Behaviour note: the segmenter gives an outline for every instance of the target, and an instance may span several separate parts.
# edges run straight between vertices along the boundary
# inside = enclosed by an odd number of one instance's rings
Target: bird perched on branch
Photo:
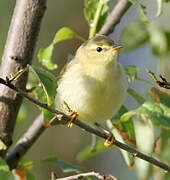
[[[79,47],[77,51],[74,59],[68,64],[65,72],[59,81],[58,86],[56,98],[56,104],[59,110],[63,111],[64,113],[69,114],[68,109],[78,114],[78,119],[84,122],[92,124],[97,122],[104,121],[112,117],[116,114],[123,102],[126,96],[127,86],[128,88],[126,76],[124,70],[121,65],[117,62],[118,50],[123,47],[120,45],[115,45],[113,41],[107,37],[102,35],[98,35],[93,38],[88,40]]]

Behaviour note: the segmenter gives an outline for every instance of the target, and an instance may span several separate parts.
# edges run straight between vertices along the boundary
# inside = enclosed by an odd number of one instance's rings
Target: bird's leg
[[[74,120],[77,119],[78,115],[77,112],[73,111],[70,113],[71,118],[72,116],[70,123],[69,121],[68,127],[72,128],[74,124]]]
[[[106,147],[109,147],[113,145],[115,141],[115,138],[112,132],[111,132],[104,127],[97,123],[95,123],[95,125],[106,133],[108,134],[108,138],[106,140],[104,144]]]
[[[73,123],[76,118],[77,120],[78,114],[78,113],[72,110],[71,109],[68,104],[64,101],[64,105],[66,106],[68,112],[70,113],[71,119],[68,125],[68,127],[72,128],[74,123]]]

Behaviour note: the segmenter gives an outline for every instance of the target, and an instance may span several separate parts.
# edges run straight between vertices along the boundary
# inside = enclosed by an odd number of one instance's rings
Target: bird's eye
[[[102,50],[102,48],[101,47],[97,47],[96,50],[97,52],[101,52]]]

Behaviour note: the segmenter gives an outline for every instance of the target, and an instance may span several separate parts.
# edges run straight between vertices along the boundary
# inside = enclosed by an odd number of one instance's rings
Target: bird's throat
[[[83,69],[86,75],[97,80],[98,81],[103,81],[115,71],[116,71],[116,67],[115,69],[116,64],[111,64],[108,66],[107,67],[103,65],[98,65],[98,64],[94,66],[95,65],[87,64],[83,67]]]

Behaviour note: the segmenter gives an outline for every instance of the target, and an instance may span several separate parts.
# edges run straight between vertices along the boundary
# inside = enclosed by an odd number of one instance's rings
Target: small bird
[[[103,35],[98,35],[93,38],[88,40],[79,47],[73,60],[67,65],[66,70],[61,78],[58,83],[57,93],[55,101],[58,109],[67,114],[70,115],[68,108],[72,111],[78,113],[78,119],[86,123],[92,124],[97,122],[101,122],[113,117],[117,112],[122,104],[126,96],[127,87],[128,87],[126,76],[123,68],[118,62],[117,64],[118,49],[122,48],[121,44],[116,46],[112,40],[107,37]]]

